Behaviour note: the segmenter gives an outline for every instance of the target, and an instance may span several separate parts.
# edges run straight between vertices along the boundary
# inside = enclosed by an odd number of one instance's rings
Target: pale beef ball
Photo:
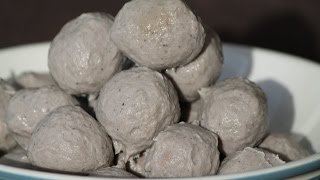
[[[267,150],[274,153],[279,154],[280,157],[284,160],[289,161],[293,161],[297,160],[302,159],[310,155],[310,152],[298,143],[294,141],[290,134],[280,133],[271,133],[265,138],[259,146],[259,147]]]
[[[267,130],[268,122],[266,119],[267,111],[267,106],[266,97],[263,91],[254,83],[244,78],[236,77],[237,78],[232,78],[219,82],[214,86],[208,88],[204,88],[199,91],[204,103],[201,115],[200,126],[201,126],[217,134],[221,141],[220,150],[227,155],[240,150],[246,147],[254,147],[265,135]]]
[[[148,177],[196,177],[215,174],[219,166],[218,138],[215,134],[205,129],[195,125],[184,123],[180,123],[168,127],[154,139],[155,142],[150,150],[146,155],[146,162],[145,169]]]
[[[109,32],[113,23],[112,18],[107,15],[100,13],[86,13],[71,21],[65,25],[54,39],[50,46],[48,61],[49,70],[54,79],[63,90],[70,94],[76,95],[97,93],[104,84],[117,72],[121,70],[124,58],[110,39]]]
[[[205,31],[200,21],[187,6],[182,0],[132,0],[124,5],[115,18],[114,24],[111,30],[111,38],[118,48],[128,56],[132,60],[141,66],[145,66],[156,70],[160,70],[185,65],[196,57],[200,52],[204,44],[205,38]]]
[[[16,141],[15,141],[11,132],[9,131],[8,126],[5,120],[6,116],[7,109],[11,98],[15,93],[15,90],[3,80],[1,78],[0,81],[0,155],[2,150],[3,151],[5,152],[9,150],[15,146],[16,145]]]
[[[135,172],[133,173],[137,174],[142,177],[146,177],[145,165],[146,161],[146,154],[148,153],[149,149],[146,150],[135,157],[130,158],[128,162],[128,170],[131,172]]]
[[[26,72],[25,72],[16,77],[15,79],[15,83],[16,83],[23,88],[39,88],[44,86],[55,85],[55,83],[51,75],[47,73]]]
[[[173,83],[178,91],[180,101],[184,101],[191,102],[198,100],[200,97],[198,90],[204,87],[207,87],[215,83],[219,77],[222,69],[223,63],[222,44],[221,46],[220,40],[217,34],[213,33],[212,32],[212,36],[208,37],[208,41],[205,46],[202,53],[194,60],[187,65],[176,68],[167,69],[165,72],[173,82]]]
[[[113,167],[102,167],[90,173],[90,176],[105,177],[113,177],[122,178],[120,177],[127,178],[137,178],[136,176],[132,174],[121,168]]]
[[[78,103],[74,98],[60,90],[57,86],[52,85],[39,88],[25,89],[17,92],[11,99],[9,103],[6,118],[7,123],[10,129],[13,133],[16,140],[21,147],[25,149],[27,148],[31,135],[35,128],[37,124],[47,116],[51,112],[58,107],[68,105],[74,105]]]
[[[228,174],[239,173],[268,168],[284,164],[285,162],[280,159],[279,158],[279,157],[273,154],[267,153],[258,149],[254,148],[247,147],[240,151],[236,152],[223,160],[219,169],[218,174]]]
[[[0,158],[0,164],[9,166],[23,168],[32,169],[33,167],[29,160],[27,156],[27,151],[22,148],[19,146],[17,146],[17,147],[11,150],[10,151],[9,153]]]
[[[105,165],[110,166],[114,157],[112,144],[111,140],[105,132],[102,126],[88,114],[78,106],[64,106],[58,108],[49,115],[42,121],[40,122],[32,135],[30,143],[28,147],[28,157],[32,164],[41,167],[56,170],[71,172],[89,172]]]
[[[124,160],[127,161],[129,157],[138,154],[152,145],[154,137],[166,127],[178,121],[180,117],[180,110],[177,93],[169,80],[160,73],[149,69],[140,67],[141,68],[133,68],[129,70],[123,71],[115,75],[112,79],[108,81],[102,89],[96,105],[96,114],[98,119],[112,138],[115,148],[116,154],[124,151]]]

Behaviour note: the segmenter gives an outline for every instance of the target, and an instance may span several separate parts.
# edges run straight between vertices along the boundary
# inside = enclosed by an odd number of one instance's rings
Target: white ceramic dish
[[[225,62],[224,70],[221,79],[228,77],[237,75],[247,77],[260,85],[266,93],[268,98],[270,126],[273,131],[290,131],[296,134],[296,138],[303,144],[317,153],[307,158],[297,161],[288,163],[285,165],[267,169],[232,175],[204,177],[200,178],[205,180],[224,179],[253,179],[262,178],[273,179],[286,178],[308,173],[313,171],[312,177],[319,176],[320,162],[320,142],[318,138],[320,134],[320,85],[319,81],[320,75],[320,65],[298,57],[259,48],[253,48],[242,46],[227,44],[224,46]],[[23,71],[47,71],[47,55],[49,44],[47,43],[36,44],[14,47],[0,50],[0,77],[7,78],[13,73],[17,74]],[[82,179],[78,176],[66,175],[41,172],[0,165],[0,178],[17,179]],[[87,177],[82,177],[85,179],[92,179]]]

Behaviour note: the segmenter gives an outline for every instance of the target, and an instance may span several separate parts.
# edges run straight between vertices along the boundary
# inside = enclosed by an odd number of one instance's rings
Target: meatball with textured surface
[[[301,159],[310,155],[310,152],[298,143],[294,141],[292,137],[288,134],[282,133],[271,133],[265,138],[259,146],[259,147],[267,150],[274,153],[279,154],[280,157],[284,160],[288,161],[292,161]]]
[[[127,178],[132,178],[136,177],[136,176],[121,168],[113,167],[102,167],[90,173],[90,176],[105,177],[115,177],[122,178],[120,177]]]
[[[192,102],[200,98],[198,90],[204,87],[207,87],[211,85],[216,82],[220,75],[222,68],[223,64],[223,60],[222,47],[220,40],[217,34],[213,33],[212,32],[211,36],[207,35],[207,42],[203,50],[199,56],[194,60],[187,65],[176,68],[167,69],[166,73],[172,81],[178,91],[179,97],[181,101]]]
[[[86,13],[67,23],[56,36],[50,46],[48,60],[49,69],[51,74],[60,87],[69,94],[79,95],[80,94],[92,94],[97,93],[104,84],[108,80],[117,72],[121,70],[124,58],[112,41],[110,39],[109,32],[113,22],[109,16],[101,13]]]
[[[16,93],[11,99],[9,103],[6,117],[6,121],[10,129],[13,133],[16,140],[21,147],[25,149],[27,148],[31,135],[35,128],[38,123],[42,120],[55,109],[61,106],[70,105],[74,105],[78,103],[74,98],[60,90],[57,86],[52,85],[40,88],[24,89]]]
[[[64,106],[58,108],[49,115],[42,121],[38,125],[32,135],[28,149],[28,156],[31,163],[37,166],[50,169],[71,172],[89,172],[105,165],[108,166],[112,163],[114,157],[112,143],[110,139],[100,124],[88,114],[78,106]]]
[[[155,138],[155,142],[150,150],[146,155],[146,160],[145,169],[148,177],[195,177],[215,174],[219,166],[218,138],[215,134],[205,129],[195,125],[184,123],[180,123],[168,127]]]
[[[100,93],[96,107],[96,114],[98,119],[112,138],[115,148],[116,154],[124,151],[124,160],[127,161],[132,156],[138,154],[152,145],[154,137],[166,127],[178,121],[180,117],[180,108],[178,100],[178,95],[170,81],[162,74],[146,68],[138,67],[140,68],[134,68],[118,73],[105,84]]]
[[[55,83],[50,74],[44,73],[26,72],[25,72],[16,77],[15,79],[15,83],[16,83],[23,88],[39,88],[44,86],[55,85]]]
[[[0,152],[3,151],[5,152],[9,150],[15,146],[16,145],[16,141],[15,141],[11,132],[9,131],[8,126],[5,120],[8,106],[11,98],[15,93],[15,90],[8,84],[4,81],[5,80],[0,79]]]
[[[187,6],[182,0],[133,0],[124,5],[115,18],[114,24],[111,30],[111,38],[118,48],[139,65],[148,67],[152,69],[159,70],[185,65],[196,57],[202,49],[205,39],[205,31],[200,21]]]
[[[252,147],[259,143],[265,135],[267,130],[268,122],[266,119],[267,111],[267,105],[265,93],[254,83],[246,79],[237,77],[224,80],[219,82],[215,85],[208,88],[204,88],[199,91],[204,103],[200,119],[200,126],[201,126],[217,134],[221,141],[220,150],[227,155],[240,150],[246,147]]]
[[[268,168],[284,164],[285,162],[280,159],[277,155],[254,148],[246,147],[248,148],[244,148],[244,150],[236,152],[233,154],[227,157],[223,160],[219,169],[218,174],[228,174],[246,172],[261,169]]]

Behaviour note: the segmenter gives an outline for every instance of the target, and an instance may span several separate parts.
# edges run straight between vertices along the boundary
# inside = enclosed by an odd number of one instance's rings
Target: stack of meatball
[[[218,36],[209,28],[204,26],[184,2],[180,0],[132,0],[124,5],[115,18],[104,13],[86,13],[67,23],[53,40],[49,49],[48,64],[51,77],[27,72],[16,79],[23,89],[16,92],[1,80],[0,95],[1,105],[0,114],[1,124],[0,128],[1,150],[7,151],[18,145],[15,150],[4,157],[31,163],[33,167],[58,171],[89,174],[93,176],[142,177],[188,177],[241,172],[281,165],[286,161],[295,160],[307,156],[308,152],[282,134],[270,134],[259,148],[259,144],[267,134],[267,106],[265,94],[256,84],[244,78],[234,77],[217,82],[223,66],[223,58],[221,44]]]

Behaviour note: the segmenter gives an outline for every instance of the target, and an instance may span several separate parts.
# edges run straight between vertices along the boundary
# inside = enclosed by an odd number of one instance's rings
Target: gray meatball
[[[13,137],[11,133],[8,128],[7,124],[5,120],[6,114],[10,99],[14,95],[15,91],[12,87],[7,84],[4,80],[0,79],[0,151],[7,151],[14,147],[16,144],[16,142]]]
[[[111,139],[108,136],[101,125],[94,119],[78,106],[64,106],[58,108],[49,115],[42,121],[38,125],[32,135],[28,149],[28,157],[32,164],[41,167],[56,170],[72,172],[89,172],[105,165],[110,166],[114,157]]]
[[[102,89],[96,105],[96,112],[97,118],[105,128],[108,134],[112,137],[115,148],[117,154],[123,151],[125,155],[125,162],[130,157],[139,153],[152,145],[153,141],[152,140],[157,134],[167,126],[178,121],[180,116],[180,110],[177,93],[169,80],[160,73],[146,68],[132,68],[129,70],[123,71],[115,75],[112,79],[108,81]]]
[[[217,134],[221,140],[221,144],[220,149],[227,155],[240,150],[246,147],[253,147],[265,136],[268,124],[266,119],[267,109],[266,97],[262,89],[252,82],[246,79],[240,78],[231,78],[217,83],[216,85],[209,88],[200,89],[200,94],[204,103],[201,115],[200,126],[201,126]]]
[[[306,157],[310,155],[310,152],[299,144],[300,143],[295,142],[289,134],[281,133],[271,133],[265,138],[259,146],[259,147],[267,150],[277,154],[283,159],[287,161],[292,161],[301,159]]]
[[[44,73],[26,72],[25,72],[16,77],[15,79],[16,83],[22,87],[23,88],[39,88],[45,86],[51,85],[55,85],[55,83],[50,74]]]
[[[41,88],[27,89],[22,90],[16,93],[11,99],[9,103],[7,112],[6,119],[8,125],[19,145],[25,149],[27,148],[31,135],[37,124],[56,108],[61,106],[70,105],[74,105],[78,103],[74,98],[60,90],[57,86],[51,85],[53,86],[46,86]]]
[[[127,56],[138,64],[144,66],[157,70],[165,69],[175,67],[186,64],[195,58],[200,52],[203,46],[205,39],[205,34],[203,26],[198,19],[182,0],[134,0],[125,4],[115,18],[114,24],[111,30],[111,38],[120,50],[124,52]]]
[[[155,142],[146,156],[146,160],[145,169],[148,177],[194,177],[215,174],[219,166],[218,138],[215,134],[203,128],[190,124],[183,123],[170,126],[164,131],[160,133],[155,139]]]
[[[254,148],[247,147],[243,149],[245,150],[239,151],[227,157],[223,160],[219,169],[218,174],[228,174],[246,172],[261,169],[268,168],[284,164],[285,162],[280,159],[277,155],[272,154],[268,152],[265,152],[255,148]]]
[[[148,153],[149,149],[146,150],[138,155],[129,159],[129,163],[127,164],[129,164],[128,168],[130,171],[131,172],[135,172],[133,173],[137,174],[142,177],[146,177],[145,165],[146,161],[146,154]]]
[[[14,149],[13,149],[7,154],[0,158],[0,164],[2,164],[15,167],[26,168],[31,169],[32,167],[32,166],[27,156],[27,151],[22,148],[19,146],[18,146]]]
[[[90,173],[90,176],[107,177],[117,177],[132,178],[136,177],[137,178],[136,176],[123,169],[115,167],[102,167]]]
[[[123,62],[123,57],[116,47],[110,39],[109,32],[113,22],[111,18],[107,15],[99,13],[86,13],[71,21],[65,25],[54,39],[50,46],[48,61],[49,70],[51,74],[60,87],[68,93],[76,95],[83,94],[90,94],[97,93],[107,80],[108,80],[117,72],[121,70]]]
[[[187,65],[176,68],[168,69],[167,68],[166,73],[173,82],[173,83],[178,90],[180,100],[183,101],[192,102],[200,98],[198,91],[200,88],[207,87],[215,82],[219,77],[222,69],[223,63],[222,47],[219,38],[217,34],[212,34],[212,36],[208,37],[208,41],[201,54],[197,58]]]

